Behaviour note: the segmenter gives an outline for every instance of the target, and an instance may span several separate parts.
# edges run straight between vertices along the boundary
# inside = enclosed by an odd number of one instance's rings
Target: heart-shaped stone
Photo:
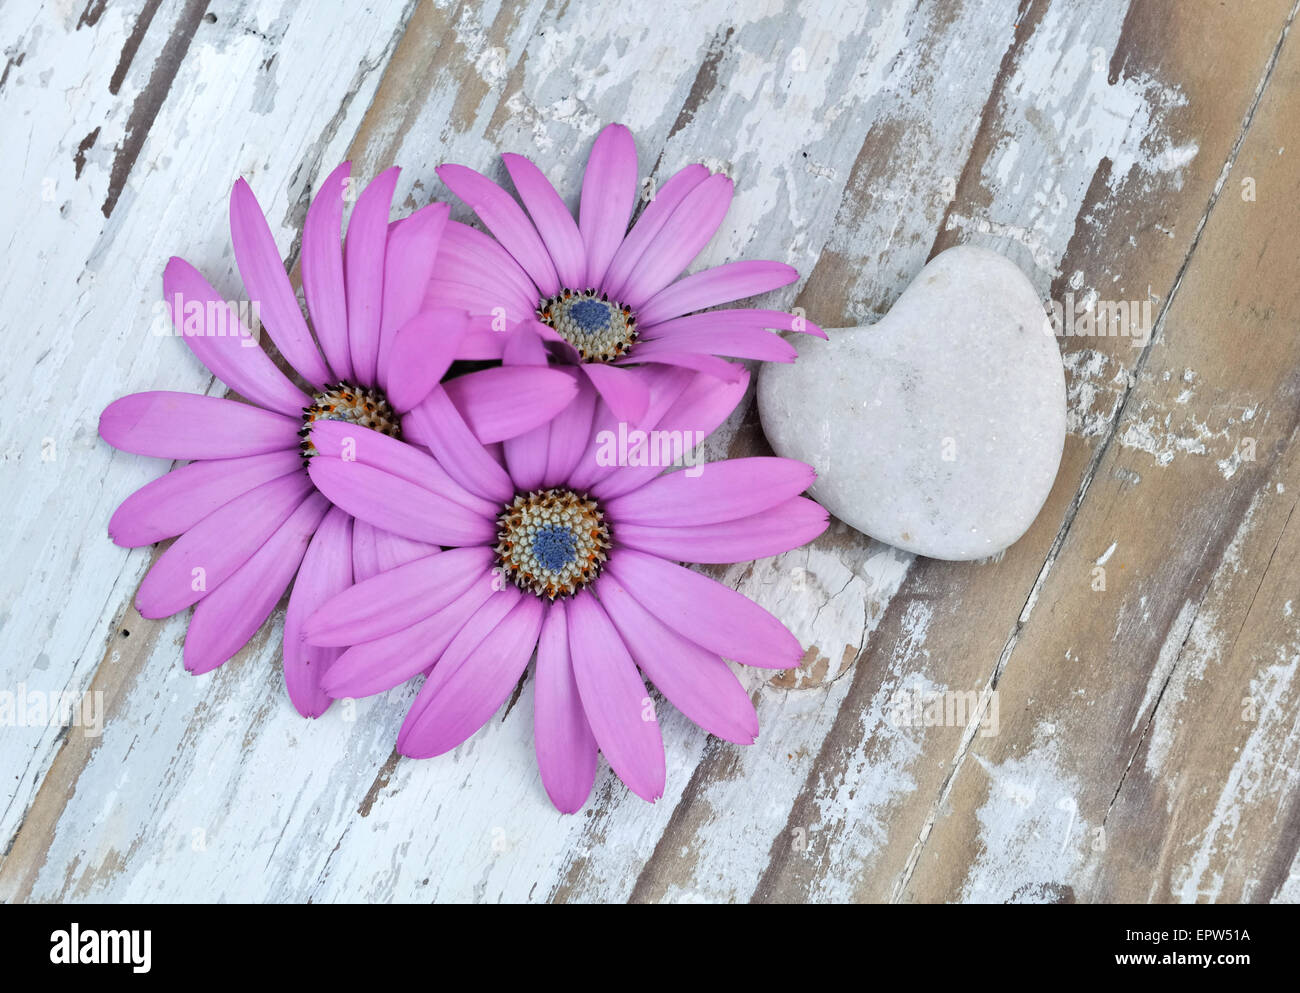
[[[819,475],[810,492],[837,518],[872,537],[907,550],[939,559],[968,560],[991,555],[1009,546],[1025,532],[1045,502],[1059,466],[1066,428],[1065,388],[1062,362],[1045,310],[1028,279],[1014,263],[993,251],[962,245],[943,252],[928,263],[882,321],[872,326],[828,331],[829,341],[799,335],[796,363],[763,365],[758,388],[758,405],[765,434],[777,454],[811,463]]]

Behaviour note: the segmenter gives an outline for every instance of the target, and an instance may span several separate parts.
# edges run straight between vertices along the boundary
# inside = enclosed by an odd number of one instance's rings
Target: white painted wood
[[[605,768],[583,812],[559,816],[541,789],[532,747],[532,684],[475,738],[440,760],[396,760],[392,742],[414,686],[302,720],[285,699],[279,669],[280,613],[235,660],[205,678],[185,675],[179,660],[187,616],[145,623],[127,606],[154,553],[113,547],[104,530],[116,502],[167,466],[113,451],[96,438],[97,412],[119,394],[151,388],[223,392],[179,340],[148,333],[167,256],[183,254],[232,297],[240,290],[227,235],[226,199],[236,175],[250,180],[286,256],[293,254],[309,189],[353,147],[360,175],[401,163],[398,199],[407,209],[447,195],[433,168],[455,160],[502,178],[499,151],[529,153],[575,207],[590,139],[611,119],[633,128],[643,174],[661,180],[693,160],[727,171],[737,183],[732,212],[697,264],[770,257],[797,265],[806,278],[762,304],[801,307],[827,325],[866,322],[884,313],[942,239],[972,241],[1010,254],[1045,298],[1064,285],[1087,290],[1129,271],[1067,269],[1081,227],[1105,234],[1104,207],[1176,199],[1197,174],[1219,170],[1178,119],[1188,100],[1179,79],[1108,74],[1130,3],[1035,4],[1033,24],[1018,27],[1007,4],[898,0],[876,4],[662,3],[596,16],[587,5],[346,3],[324,18],[272,0],[224,6],[196,27],[109,218],[103,215],[118,147],[188,6],[163,0],[115,94],[108,91],[137,14],[109,4],[96,24],[77,27],[82,8],[56,3],[0,6],[0,36],[12,61],[0,93],[0,222],[8,243],[0,293],[8,349],[0,381],[14,401],[0,423],[8,569],[0,579],[0,688],[82,693],[92,682],[113,687],[103,736],[74,748],[57,728],[0,728],[0,900],[697,900],[906,898],[932,830],[948,816],[949,772],[970,756],[997,787],[974,813],[982,851],[945,898],[1053,897],[1044,879],[1086,890],[1099,871],[1083,848],[1059,846],[1056,807],[1025,807],[1017,783],[1036,782],[1052,804],[1085,788],[1062,743],[1049,740],[1012,761],[990,762],[959,732],[932,737],[889,726],[884,713],[898,688],[973,689],[953,652],[955,613],[980,610],[906,554],[858,538],[840,524],[811,548],[714,573],[786,620],[810,651],[808,667],[792,678],[744,671],[764,730],[748,749],[713,741],[666,705],[659,708],[668,760],[668,793],[654,806],[632,797]],[[1074,439],[1090,449],[1114,431],[1130,362],[1098,350],[1068,350]],[[1211,874],[1209,852],[1250,792],[1240,778],[1222,783],[1211,826],[1182,879],[1193,898]],[[756,444],[747,402],[707,444],[714,458]],[[1014,615],[993,651],[971,668],[987,680],[1012,656]],[[1018,593],[1022,625],[1035,614],[1041,581]],[[890,651],[850,665],[884,631]],[[996,588],[999,562],[965,573]],[[1281,698],[1293,675],[1281,659],[1272,686]],[[127,653],[138,670],[110,678]],[[1098,211],[1095,178],[1110,163]],[[1261,12],[1261,36],[1282,29]]]
[[[81,5],[6,4],[0,16],[0,36],[15,40],[23,63],[10,68],[0,100],[5,165],[0,170],[0,227],[7,233],[6,266],[0,276],[7,344],[2,384],[21,400],[0,424],[8,567],[0,584],[5,645],[0,685],[81,696],[103,655],[111,666],[118,636],[114,618],[131,597],[152,556],[151,549],[124,551],[107,540],[107,519],[120,499],[169,468],[165,462],[116,453],[97,438],[98,412],[118,395],[148,389],[224,392],[179,339],[150,332],[169,255],[183,254],[234,299],[240,288],[229,243],[227,200],[233,180],[243,173],[253,183],[281,243],[289,245],[300,218],[293,207],[307,187],[342,158],[405,15],[404,3],[379,4],[336,21],[290,16],[286,5],[272,2],[224,8],[215,23],[201,22],[110,218],[102,212],[125,123],[185,5],[165,2],[158,10],[116,97],[108,89],[135,14],[111,4],[94,28],[76,28]],[[6,729],[0,765],[4,802],[0,836],[8,847],[62,736],[49,727]],[[75,156],[82,139],[100,129],[78,177]],[[175,633],[167,641],[168,669],[180,666]]]

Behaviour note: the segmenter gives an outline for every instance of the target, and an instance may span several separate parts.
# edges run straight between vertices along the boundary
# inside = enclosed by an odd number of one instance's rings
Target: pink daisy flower
[[[826,335],[800,315],[757,309],[704,310],[781,287],[798,279],[794,267],[773,261],[735,261],[677,279],[716,233],[732,201],[733,181],[698,164],[687,166],[663,183],[629,230],[640,187],[635,142],[627,127],[611,123],[596,137],[581,189],[579,219],[575,222],[557,191],[529,159],[509,153],[502,156],[523,206],[493,181],[466,166],[446,164],[436,170],[448,188],[471,207],[495,239],[455,221],[448,225],[428,298],[465,307],[476,321],[476,331],[466,341],[466,357],[494,358],[502,355],[503,337],[487,327],[545,337],[558,360],[577,365],[621,418],[637,422],[648,404],[648,383],[630,368],[646,364],[684,367],[735,383],[742,369],[719,357],[794,362],[795,348],[768,328]]]
[[[436,203],[390,225],[389,215],[398,169],[383,172],[356,199],[343,250],[340,233],[349,165],[345,162],[326,180],[308,211],[302,238],[302,281],[315,335],[309,329],[262,211],[242,178],[231,192],[232,245],[245,286],[278,350],[309,389],[304,393],[256,343],[233,305],[223,300],[198,271],[179,257],[170,259],[163,280],[167,306],[178,333],[214,375],[249,402],[159,390],[129,395],[107,406],[100,418],[100,437],[121,451],[190,462],[141,488],[122,503],[110,520],[109,535],[116,544],[133,548],[180,536],[157,560],[137,591],[136,606],[145,618],[163,618],[195,605],[184,646],[184,666],[194,674],[212,670],[234,655],[260,627],[292,583],[285,624],[284,675],[293,705],[307,717],[321,714],[331,699],[319,689],[319,675],[337,652],[305,645],[298,633],[307,614],[351,583],[436,549],[370,526],[331,506],[312,485],[303,463],[313,455],[311,426],[327,421],[369,428],[395,437],[446,416],[442,407],[452,402],[439,384],[468,329],[468,316],[460,309],[426,307],[423,296],[447,221],[448,206]],[[548,420],[578,392],[572,375],[556,369],[495,368],[455,380],[455,397],[478,442],[493,443]]]
[[[630,438],[626,459],[611,458],[620,420],[589,382],[544,438],[484,447],[447,405],[429,435],[431,455],[380,434],[343,424],[319,423],[309,474],[319,490],[357,519],[412,541],[449,547],[366,579],[326,601],[300,629],[307,644],[344,650],[321,681],[329,695],[352,698],[384,691],[424,671],[428,675],[396,739],[399,753],[422,759],[450,751],[479,729],[503,704],[535,654],[535,743],[543,784],[556,807],[567,813],[581,808],[593,785],[599,750],[630,789],[649,801],[663,795],[666,757],[643,673],[675,706],[704,729],[731,742],[753,743],[759,727],[750,698],[723,659],[772,669],[794,667],[803,655],[800,644],[778,619],[739,593],[677,562],[729,563],[782,553],[817,537],[829,523],[826,510],[800,495],[814,479],[809,465],[781,458],[734,459],[664,474],[653,444],[677,438],[683,458],[730,413],[746,389],[747,373],[731,384],[677,367],[645,371],[649,397],[642,425],[649,434]]]

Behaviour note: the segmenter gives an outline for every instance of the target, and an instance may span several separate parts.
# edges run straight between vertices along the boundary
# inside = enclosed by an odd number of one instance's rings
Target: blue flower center
[[[605,293],[592,289],[580,291],[564,288],[557,294],[540,302],[536,312],[539,320],[551,327],[576,350],[582,362],[612,362],[626,357],[638,337],[636,318],[630,307],[609,299]]]
[[[533,538],[532,551],[537,562],[547,570],[557,572],[577,558],[576,541],[570,529],[561,525],[548,524],[538,528]]]
[[[573,321],[584,333],[591,334],[606,330],[610,327],[611,319],[611,310],[608,304],[596,299],[586,298],[574,303],[569,309],[568,314]]]
[[[494,549],[501,574],[513,582],[518,588],[552,600],[573,595],[599,577],[610,547],[610,533],[600,506],[588,495],[564,488],[550,488],[517,495],[503,510],[498,519],[497,543]]]

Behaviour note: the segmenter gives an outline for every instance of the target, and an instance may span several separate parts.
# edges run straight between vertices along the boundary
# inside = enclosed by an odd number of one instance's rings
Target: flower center
[[[498,518],[498,542],[495,548],[498,563],[504,574],[521,589],[551,599],[573,595],[598,577],[610,547],[609,530],[599,505],[589,497],[565,488],[553,488],[516,496]]]
[[[538,319],[555,329],[562,337],[577,349],[583,361],[607,363],[627,354],[637,337],[636,319],[629,307],[609,300],[607,294],[598,294],[596,290],[575,291],[563,288],[557,295],[542,301],[537,310]]]
[[[311,426],[318,420],[342,421],[375,430],[394,438],[400,438],[400,419],[382,392],[377,389],[362,387],[342,381],[313,395],[313,403],[303,408],[303,426],[300,430],[300,450],[305,461],[317,453],[310,440]]]

